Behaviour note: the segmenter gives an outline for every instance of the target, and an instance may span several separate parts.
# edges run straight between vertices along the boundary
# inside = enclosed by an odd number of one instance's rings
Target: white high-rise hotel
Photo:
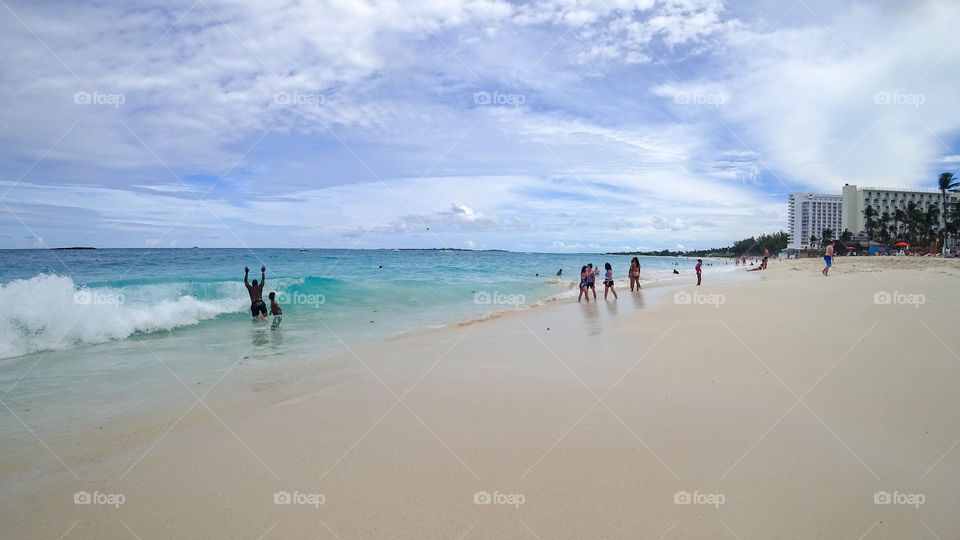
[[[845,229],[857,235],[864,230],[865,220],[863,212],[867,206],[872,206],[880,214],[887,212],[892,215],[896,210],[905,210],[911,201],[925,211],[931,204],[941,208],[941,193],[936,190],[910,190],[891,188],[858,187],[848,184],[843,187],[842,195],[803,193],[791,193],[789,197],[788,219],[789,249],[803,249],[809,247],[811,236],[821,237],[823,229],[831,229],[834,233],[834,237],[838,238]],[[958,194],[947,192],[947,205],[956,205],[958,201]]]
[[[818,194],[799,192],[789,194],[788,221],[788,249],[803,249],[810,246],[810,237],[815,236],[819,239],[824,229],[832,229],[838,236],[842,222],[842,199],[841,195]]]

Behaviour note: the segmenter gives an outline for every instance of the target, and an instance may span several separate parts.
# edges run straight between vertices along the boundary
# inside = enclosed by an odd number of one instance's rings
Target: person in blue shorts
[[[832,259],[834,255],[834,249],[833,242],[827,245],[824,258],[825,262],[825,267],[822,271],[823,276],[828,276],[828,272],[832,265]]]

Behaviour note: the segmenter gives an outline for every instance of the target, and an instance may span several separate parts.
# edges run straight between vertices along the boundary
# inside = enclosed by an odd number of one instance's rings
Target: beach
[[[958,261],[907,257],[839,257],[826,279],[819,259],[772,261],[768,270],[748,274],[740,270],[717,282],[708,265],[701,288],[692,279],[660,281],[635,294],[618,282],[619,299],[579,304],[570,296],[476,322],[402,334],[377,342],[347,339],[321,324],[315,329],[335,351],[304,362],[250,366],[237,354],[206,371],[181,376],[178,366],[144,341],[142,361],[170,374],[162,391],[172,406],[96,424],[79,421],[68,431],[31,428],[30,413],[9,405],[4,422],[10,433],[0,467],[3,530],[9,538],[214,538],[890,538],[949,537],[959,530],[960,428],[960,337],[955,333]]]

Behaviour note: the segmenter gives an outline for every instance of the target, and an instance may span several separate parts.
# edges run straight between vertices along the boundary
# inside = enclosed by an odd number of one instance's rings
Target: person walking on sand
[[[629,269],[630,287],[631,291],[634,291],[634,285],[636,285],[636,290],[639,291],[641,287],[640,284],[640,263],[637,257],[633,257],[631,261],[630,270]]]
[[[608,292],[613,292],[615,299],[618,299],[618,297],[614,287],[613,273],[611,264],[609,262],[605,264],[605,276],[604,281],[605,291],[604,295],[606,301]]]
[[[702,260],[701,259],[697,259],[697,263],[695,267],[696,272],[697,276],[697,286],[701,285],[702,270],[701,268],[702,264]]]
[[[822,271],[822,274],[827,277],[832,264],[832,259],[834,255],[834,247],[832,242],[827,245],[824,258],[825,262],[825,267]]]

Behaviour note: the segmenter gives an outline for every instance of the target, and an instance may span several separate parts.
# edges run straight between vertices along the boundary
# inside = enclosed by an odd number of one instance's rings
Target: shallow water
[[[173,393],[187,400],[193,399],[178,380],[211,382],[228,368],[277,365],[297,359],[319,361],[338,352],[408,332],[438,327],[577,294],[575,286],[582,264],[611,262],[621,290],[625,290],[630,257],[595,254],[554,254],[420,250],[164,249],[112,249],[75,251],[0,250],[0,302],[8,308],[0,320],[0,389],[3,401],[30,418],[30,425],[69,422],[71,418],[110,416],[148,406],[162,395]],[[248,298],[242,282],[244,265],[251,267],[251,278],[259,279],[259,265],[267,265],[265,294],[274,290],[285,315],[279,331],[251,321]],[[643,280],[672,279],[674,267],[692,279],[694,261],[689,259],[643,257]],[[13,418],[0,422],[0,432],[23,431],[23,426]],[[704,268],[707,273],[734,269],[720,260]],[[597,279],[598,295],[602,296],[602,275]],[[564,277],[554,275],[562,267]]]

